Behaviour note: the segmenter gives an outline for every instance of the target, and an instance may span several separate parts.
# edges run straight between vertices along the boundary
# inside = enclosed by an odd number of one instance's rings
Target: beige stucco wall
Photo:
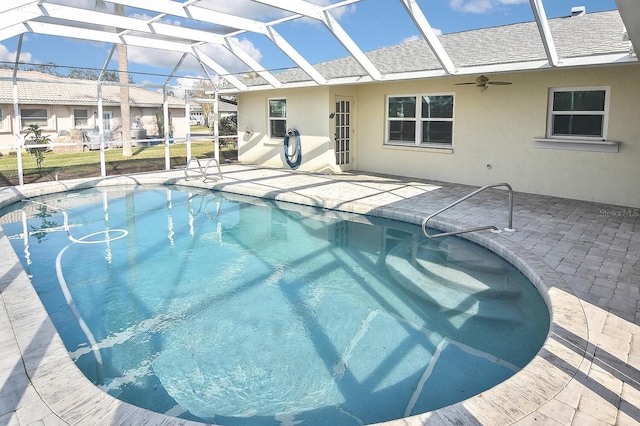
[[[469,78],[431,80],[361,86],[358,98],[361,123],[358,141],[358,170],[370,171],[477,185],[499,182],[509,182],[518,191],[618,204],[628,206],[640,206],[640,65],[529,72],[497,75],[493,78],[513,82],[511,86],[492,86],[482,93],[474,86],[455,86],[454,83],[469,80]],[[575,86],[607,86],[611,88],[608,140],[621,141],[619,153],[610,153],[541,149],[536,149],[533,138],[546,136],[548,89],[552,87],[571,87]],[[383,146],[385,119],[385,96],[389,94],[429,93],[432,92],[455,92],[454,143],[452,151]]]
[[[240,158],[242,162],[278,167],[288,167],[284,161],[282,143],[265,137],[267,101],[270,97],[287,97],[287,126],[297,128],[302,134],[303,159],[302,170],[317,171],[341,171],[335,164],[333,145],[334,122],[328,117],[334,108],[335,96],[348,96],[353,98],[352,166],[358,170],[476,185],[503,182],[511,183],[516,191],[542,194],[629,206],[640,206],[640,75],[640,65],[538,71],[495,75],[490,78],[513,82],[508,86],[491,86],[484,93],[473,85],[455,86],[459,82],[473,81],[473,77],[447,78],[371,84],[268,91],[241,94],[239,102]],[[587,86],[610,86],[609,121],[607,139],[621,142],[619,153],[608,153],[535,148],[533,138],[546,136],[548,89],[554,87],[582,87]],[[394,94],[455,93],[453,149],[432,149],[384,145],[386,95]],[[246,126],[255,132],[249,137],[241,137]]]
[[[241,94],[238,107],[238,122],[239,136],[238,149],[239,161],[252,164],[259,164],[270,167],[289,168],[284,157],[283,139],[271,139],[268,134],[268,99],[285,98],[287,102],[287,128],[297,129],[301,136],[302,162],[298,170],[320,172],[335,172],[335,155],[332,144],[332,132],[333,120],[328,117],[332,110],[329,98],[330,91],[328,87],[291,89],[245,93]],[[249,135],[244,132],[247,128],[253,132]]]

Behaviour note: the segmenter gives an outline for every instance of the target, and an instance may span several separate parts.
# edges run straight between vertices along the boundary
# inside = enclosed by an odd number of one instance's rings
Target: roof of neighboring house
[[[523,69],[519,64],[547,61],[546,53],[536,22],[526,22],[441,35],[438,38],[457,69],[481,66],[504,65],[499,71]],[[549,19],[549,26],[560,61],[576,58],[594,57],[613,54],[629,55],[630,43],[624,33],[624,26],[618,10],[614,10],[569,17]],[[367,52],[366,55],[383,75],[389,75],[442,69],[441,65],[424,38]],[[327,79],[363,76],[367,74],[363,67],[351,56],[314,65],[318,72]],[[302,70],[297,68],[274,74],[282,83],[304,82],[312,79]],[[249,86],[263,85],[267,82],[259,77],[247,79],[243,82]],[[607,59],[603,58],[598,62],[606,64]],[[540,68],[536,66],[529,69]]]
[[[233,113],[237,112],[237,103],[233,101],[228,100],[220,96],[219,101],[219,113]],[[199,103],[195,102],[195,104],[190,107],[191,113],[204,111]]]
[[[97,105],[98,99],[97,82],[55,76],[35,71],[19,71],[17,75],[18,79],[18,94],[19,102],[23,104],[93,105]],[[137,87],[129,87],[130,106],[143,107],[161,107],[163,103],[163,97],[161,93]],[[13,103],[13,83],[11,79],[13,74],[12,70],[0,69],[0,103]],[[120,87],[115,85],[105,85],[102,88],[103,105],[107,106],[120,105]],[[169,96],[168,100],[170,108],[184,108],[184,101],[180,98]]]

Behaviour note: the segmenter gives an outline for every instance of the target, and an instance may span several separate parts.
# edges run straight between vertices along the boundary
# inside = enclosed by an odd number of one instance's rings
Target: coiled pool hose
[[[295,129],[289,129],[285,135],[284,140],[284,154],[288,165],[293,169],[297,169],[300,165],[302,161],[301,147],[300,136],[299,132]],[[292,137],[294,139],[293,144],[293,151],[294,152],[290,153],[290,140]]]

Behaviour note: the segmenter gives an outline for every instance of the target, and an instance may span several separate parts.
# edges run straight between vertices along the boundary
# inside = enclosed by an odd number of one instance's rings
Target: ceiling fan
[[[480,88],[480,91],[484,91],[489,87],[486,85],[508,85],[512,84],[511,82],[501,81],[489,81],[489,78],[484,75],[481,75],[475,79],[475,82],[456,83],[456,85],[475,85]]]

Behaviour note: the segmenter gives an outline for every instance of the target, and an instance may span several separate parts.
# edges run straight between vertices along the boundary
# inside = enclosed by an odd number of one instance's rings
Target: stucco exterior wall
[[[501,74],[493,78],[513,82],[511,86],[493,86],[483,92],[474,86],[456,86],[453,84],[471,79],[438,79],[393,83],[361,85],[358,92],[359,117],[358,150],[357,166],[359,170],[477,185],[507,181],[518,191],[631,206],[640,206],[640,87],[638,83],[640,65],[629,66],[558,70]],[[546,136],[548,89],[554,87],[577,87],[582,86],[610,86],[610,109],[607,140],[621,141],[619,153],[590,152],[535,148],[533,138]],[[384,145],[385,129],[385,104],[387,95],[434,93],[455,92],[454,119],[454,141],[452,150],[399,147]]]
[[[350,167],[363,171],[437,180],[481,186],[488,183],[509,182],[517,191],[637,207],[640,203],[640,65],[551,70],[492,75],[491,79],[511,81],[511,86],[491,86],[483,92],[473,85],[458,86],[454,83],[473,81],[473,77],[448,78],[356,85],[279,90],[243,93],[239,98],[239,158],[241,162],[287,169],[283,151],[283,141],[268,138],[267,101],[271,98],[287,98],[287,126],[298,129],[302,136],[303,161],[300,170],[320,172],[343,172],[335,163],[334,141],[335,123],[328,115],[334,111],[336,96],[352,98],[352,142]],[[556,87],[584,87],[605,86],[610,88],[609,117],[607,139],[620,142],[618,153],[535,148],[534,138],[546,136],[549,89]],[[385,145],[386,101],[388,95],[454,93],[454,140],[452,149],[441,149]],[[251,136],[244,133],[246,128],[253,130]]]
[[[335,172],[335,154],[332,146],[333,120],[329,118],[332,109],[329,97],[329,88],[325,87],[291,89],[242,93],[239,98],[238,109],[238,127],[239,131],[238,158],[240,162],[279,168],[288,168],[284,154],[284,143],[282,138],[270,138],[268,130],[268,99],[287,99],[286,126],[298,130],[301,136],[302,162],[298,170],[320,172]],[[246,134],[245,129],[251,129],[251,134]]]

